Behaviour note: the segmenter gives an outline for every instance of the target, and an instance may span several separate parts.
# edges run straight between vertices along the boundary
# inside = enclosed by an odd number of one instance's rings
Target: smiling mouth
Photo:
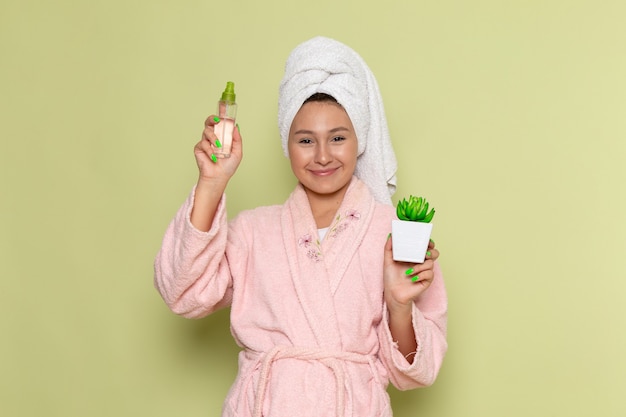
[[[336,172],[338,168],[333,168],[331,169],[317,170],[313,170],[309,171],[314,175],[319,176],[327,176],[331,175]]]

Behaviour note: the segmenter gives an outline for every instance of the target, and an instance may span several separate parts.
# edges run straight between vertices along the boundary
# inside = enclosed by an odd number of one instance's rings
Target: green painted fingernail
[[[419,281],[420,277],[419,279],[419,275],[418,277],[417,275],[413,277],[412,280],[414,282],[415,282]]]
[[[213,118],[214,122],[216,122],[216,123],[220,121],[220,118],[216,116]]]
[[[238,122],[236,125],[238,131],[240,131],[240,128]]]
[[[215,163],[217,163],[217,157],[213,154],[211,154],[211,160]]]
[[[426,254],[429,258],[431,256],[431,252],[429,251],[427,251]]]
[[[433,239],[430,239],[430,242],[434,244],[435,243]]]
[[[414,269],[413,268],[410,268],[404,272],[406,273],[404,274],[408,275],[412,274],[414,271]]]
[[[215,144],[217,148],[221,148],[222,146],[221,141],[220,143],[219,139],[216,139]]]
[[[389,233],[387,237],[388,240],[391,236],[391,233]]]

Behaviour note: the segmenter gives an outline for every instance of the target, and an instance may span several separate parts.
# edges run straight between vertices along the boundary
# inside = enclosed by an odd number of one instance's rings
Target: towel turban
[[[391,204],[391,196],[395,192],[397,163],[390,139],[382,100],[376,79],[364,60],[351,48],[335,40],[323,37],[316,37],[297,46],[291,53],[285,65],[285,72],[279,88],[278,124],[284,152],[288,156],[287,140],[292,121],[306,99],[316,93],[324,93],[333,96],[347,113],[355,129],[358,141],[358,154],[355,175],[367,184],[375,199],[381,203]]]

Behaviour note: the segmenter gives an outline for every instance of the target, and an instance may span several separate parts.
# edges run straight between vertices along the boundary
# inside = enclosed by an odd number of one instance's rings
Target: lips
[[[314,170],[310,170],[310,171],[313,175],[320,176],[329,176],[336,172],[339,169],[337,168],[331,168],[333,169]]]

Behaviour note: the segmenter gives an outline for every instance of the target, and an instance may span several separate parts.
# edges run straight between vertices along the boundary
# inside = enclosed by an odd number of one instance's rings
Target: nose
[[[316,147],[315,158],[315,162],[320,165],[324,166],[332,162],[333,158],[329,145],[327,143],[321,142]]]

